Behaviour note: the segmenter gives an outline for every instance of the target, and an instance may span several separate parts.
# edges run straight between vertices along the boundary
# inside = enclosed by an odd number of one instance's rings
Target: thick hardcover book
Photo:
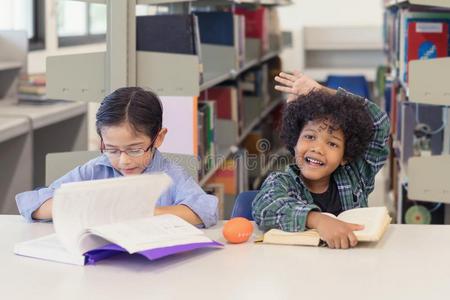
[[[371,207],[369,208],[357,208],[348,210],[341,213],[336,218],[342,221],[352,223],[364,225],[364,229],[360,231],[353,231],[358,241],[363,242],[375,242],[380,240],[384,234],[391,221],[391,219],[386,208],[387,207]],[[263,237],[259,242],[274,244],[301,245],[314,246],[319,246],[321,239],[320,235],[316,230],[312,229],[300,232],[288,232],[277,229],[271,229],[265,233]],[[334,217],[333,215],[326,213],[328,215]]]

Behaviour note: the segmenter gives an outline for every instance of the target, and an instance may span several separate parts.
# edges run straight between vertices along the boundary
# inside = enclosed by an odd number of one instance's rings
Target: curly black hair
[[[306,95],[299,96],[297,99],[289,103],[284,110],[280,136],[290,152],[294,155],[294,150],[301,132],[306,123],[318,120],[329,119],[332,123],[343,131],[345,139],[345,144],[344,159],[349,162],[359,158],[366,150],[373,136],[373,122],[365,106],[364,102],[354,96],[343,93],[338,93],[334,95],[325,92],[313,91]]]

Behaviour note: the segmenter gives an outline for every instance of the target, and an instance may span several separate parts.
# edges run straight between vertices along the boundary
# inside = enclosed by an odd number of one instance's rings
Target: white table
[[[402,225],[392,225],[379,244],[366,244],[350,250],[334,250],[326,248],[249,244],[227,245],[223,250],[203,250],[179,255],[152,262],[140,257],[122,256],[103,261],[94,266],[81,267],[16,256],[12,252],[14,243],[47,234],[53,231],[51,224],[25,224],[20,217],[2,215],[0,219],[0,294],[0,299],[223,299],[447,299],[450,295],[450,226]],[[208,235],[221,241],[221,224],[207,231]]]

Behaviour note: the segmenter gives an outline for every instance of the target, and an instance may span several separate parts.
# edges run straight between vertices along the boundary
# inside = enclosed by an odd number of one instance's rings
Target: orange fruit
[[[230,243],[236,243],[234,244],[246,242],[253,233],[253,226],[251,222],[245,218],[241,217],[238,217],[231,219],[224,224],[223,231],[223,235],[226,240]]]

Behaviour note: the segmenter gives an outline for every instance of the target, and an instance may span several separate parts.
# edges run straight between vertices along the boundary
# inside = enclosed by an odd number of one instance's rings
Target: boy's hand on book
[[[282,72],[277,76],[275,77],[275,81],[280,84],[275,86],[275,89],[282,92],[288,93],[287,103],[294,100],[301,95],[305,95],[313,91],[323,91],[327,92],[334,93],[335,91],[321,85],[317,82],[309,77],[303,74],[299,71],[294,71],[293,74]]]
[[[329,248],[341,249],[345,249],[356,246],[358,242],[356,237],[352,231],[364,230],[364,226],[362,225],[347,223],[326,215],[322,215],[320,218],[316,228],[320,235],[322,240],[326,242]]]

